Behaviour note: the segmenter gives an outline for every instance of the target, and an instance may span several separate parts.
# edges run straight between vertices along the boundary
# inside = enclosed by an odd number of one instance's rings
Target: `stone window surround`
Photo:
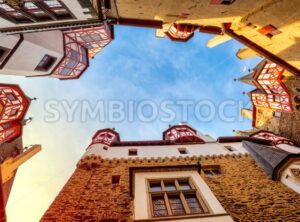
[[[171,194],[171,196],[175,195],[179,197],[185,213],[181,215],[202,215],[210,213],[203,200],[202,201],[202,197],[198,192],[197,186],[196,188],[192,179],[188,177],[184,178],[180,177],[182,178],[164,178],[152,179],[147,181],[147,193],[149,196],[149,201],[148,205],[150,209],[151,218],[160,219],[160,218],[164,219],[168,218],[177,217],[180,215],[169,215],[173,213],[171,209],[171,204],[169,198]],[[165,203],[169,216],[159,217],[155,217],[153,213],[153,206],[152,197],[156,197],[154,196],[163,196]],[[192,213],[190,207],[186,201],[186,196],[187,194],[191,194],[195,195],[196,198],[199,205],[199,209],[203,209],[201,210],[204,212]],[[149,185],[153,183],[160,183],[161,185],[162,190],[157,192],[155,191],[151,191],[151,185]],[[173,182],[173,183],[175,190],[169,190],[164,186],[169,182]],[[181,189],[180,186],[180,182],[187,182],[189,185],[189,189]]]
[[[148,180],[152,180],[164,178],[164,179],[181,178],[191,178],[196,188],[201,196],[203,201],[207,207],[210,213],[203,215],[187,215],[178,217],[177,215],[174,219],[178,218],[189,218],[194,217],[204,218],[210,217],[214,217],[225,216],[221,221],[232,221],[231,217],[226,212],[202,178],[199,174],[197,169],[190,166],[190,169],[187,168],[176,171],[175,167],[172,171],[162,168],[161,172],[150,171],[147,172],[143,171],[133,172],[134,176],[134,181],[132,181],[135,188],[132,192],[134,195],[134,208],[139,210],[134,211],[134,217],[135,221],[141,221],[148,220],[152,218],[151,213],[149,202],[149,196],[147,190],[148,184]]]

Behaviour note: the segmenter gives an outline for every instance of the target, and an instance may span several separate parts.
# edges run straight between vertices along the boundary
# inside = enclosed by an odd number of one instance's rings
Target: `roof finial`
[[[34,118],[30,117],[26,119],[23,119],[21,122],[21,124],[24,126],[30,123],[33,119]]]

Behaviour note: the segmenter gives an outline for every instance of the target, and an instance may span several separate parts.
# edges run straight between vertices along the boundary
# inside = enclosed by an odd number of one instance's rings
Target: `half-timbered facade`
[[[0,52],[0,73],[8,75],[35,76],[47,76],[62,79],[78,79],[84,71],[89,67],[89,58],[92,58],[108,44],[112,41],[112,27],[105,23],[103,24],[84,28],[68,29],[29,33],[25,33],[20,35],[5,35],[0,34],[0,50],[2,49],[2,53]]]
[[[17,85],[5,84],[0,84],[0,222],[6,222],[6,216],[5,209],[18,167],[42,149],[40,145],[31,145],[24,151],[22,140],[22,134],[23,126],[29,121],[23,120],[30,104],[31,99],[29,99]]]

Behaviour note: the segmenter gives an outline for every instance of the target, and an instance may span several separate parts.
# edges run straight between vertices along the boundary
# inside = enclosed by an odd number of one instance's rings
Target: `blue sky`
[[[117,26],[115,30],[115,40],[90,62],[90,67],[79,80],[71,81],[61,81],[49,78],[29,78],[1,76],[1,82],[19,84],[29,97],[38,97],[37,101],[33,102],[27,116],[34,116],[34,121],[24,128],[24,145],[38,143],[42,144],[43,148],[42,152],[20,167],[15,182],[7,208],[8,217],[9,221],[24,222],[38,221],[75,169],[77,163],[97,129],[109,127],[115,127],[120,134],[122,140],[136,140],[161,139],[161,133],[168,127],[168,123],[159,121],[161,116],[149,123],[142,122],[137,119],[131,122],[127,120],[112,123],[107,121],[102,122],[92,119],[82,122],[79,118],[80,114],[76,111],[74,120],[68,123],[65,111],[61,111],[61,116],[59,121],[52,123],[46,122],[45,118],[50,114],[45,111],[45,105],[49,100],[64,101],[71,104],[77,101],[85,100],[93,104],[100,100],[106,101],[114,100],[139,102],[145,100],[150,100],[157,104],[165,100],[175,101],[182,100],[190,100],[194,101],[209,100],[217,104],[228,99],[240,100],[246,104],[250,99],[241,92],[248,91],[252,88],[242,83],[232,81],[245,73],[245,69],[252,68],[259,62],[259,58],[240,60],[235,56],[236,51],[243,46],[233,40],[211,49],[207,48],[206,43],[213,35],[195,33],[195,37],[186,43],[171,42],[168,38],[159,39],[155,37],[155,31],[151,29],[134,28]],[[215,138],[219,136],[233,135],[232,129],[247,129],[252,126],[249,120],[227,123],[217,118],[209,122],[201,122],[196,119],[194,114],[190,110],[188,122],[204,134],[209,134]],[[236,108],[230,107],[226,111],[227,115],[238,117],[240,111]],[[179,115],[169,124],[174,124],[182,120]]]

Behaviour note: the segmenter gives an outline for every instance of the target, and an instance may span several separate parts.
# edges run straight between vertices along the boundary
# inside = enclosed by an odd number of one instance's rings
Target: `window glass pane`
[[[179,181],[180,189],[183,190],[190,190],[191,189],[190,185],[188,181]]]
[[[174,181],[168,181],[164,182],[165,189],[168,191],[172,191],[176,190],[175,184]]]
[[[188,205],[191,211],[191,213],[203,213],[203,210],[200,205],[196,196],[196,194],[187,194],[189,195],[185,195],[185,198]]]
[[[161,217],[168,216],[167,210],[164,198],[162,197],[164,196],[159,196],[157,197],[152,197],[153,212],[153,216],[156,217]]]
[[[154,183],[150,183],[150,190],[151,192],[155,192],[162,191],[162,188],[160,182],[156,182]]]
[[[172,215],[184,215],[185,213],[185,211],[179,196],[169,196],[168,199],[169,197],[169,202],[172,213]]]

